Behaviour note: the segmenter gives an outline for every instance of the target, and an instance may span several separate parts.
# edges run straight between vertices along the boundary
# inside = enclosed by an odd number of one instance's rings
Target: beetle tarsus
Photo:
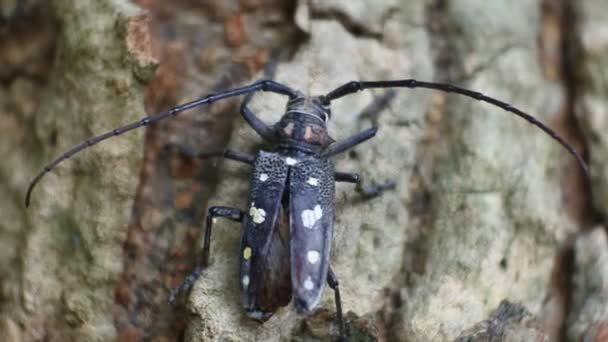
[[[204,269],[197,267],[194,271],[189,274],[179,286],[171,290],[168,298],[168,302],[170,305],[174,305],[177,297],[181,292],[186,291],[191,288],[196,281],[203,273]]]
[[[379,184],[373,184],[369,186],[365,186],[360,182],[357,183],[356,191],[365,199],[371,199],[382,195],[385,191],[390,190],[394,190],[396,187],[396,181],[387,181]]]

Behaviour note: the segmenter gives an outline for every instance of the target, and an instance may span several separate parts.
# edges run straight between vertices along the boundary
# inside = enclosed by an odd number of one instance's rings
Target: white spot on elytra
[[[297,162],[297,160],[290,157],[287,157],[285,160],[286,164],[292,166],[296,164]]]
[[[308,177],[307,183],[313,186],[318,186],[318,179],[316,178],[310,177],[309,179]]]
[[[250,283],[250,279],[248,275],[244,275],[242,279],[242,283],[243,287],[248,287],[248,286]]]
[[[263,182],[266,182],[264,181],[268,180],[268,175],[266,173],[262,173],[259,177],[259,180]]]
[[[252,204],[249,213],[252,218],[254,223],[259,224],[264,222],[266,214],[265,210],[260,208],[256,208],[252,202]]]
[[[314,284],[310,276],[308,276],[304,282],[303,285],[305,289],[309,291],[313,289],[314,288]]]
[[[313,210],[306,210],[302,211],[301,216],[304,227],[311,229],[312,229],[315,223],[322,217],[322,213],[323,213],[321,208],[320,205],[316,205]]]
[[[307,260],[312,264],[316,264],[320,259],[320,254],[318,251],[314,250],[311,250],[307,252]]]

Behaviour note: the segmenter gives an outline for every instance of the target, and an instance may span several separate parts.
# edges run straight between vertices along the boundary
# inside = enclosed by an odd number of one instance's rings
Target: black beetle
[[[170,300],[173,301],[178,292],[191,286],[208,264],[213,217],[222,217],[241,222],[243,226],[240,253],[240,284],[242,295],[242,304],[248,316],[261,321],[268,319],[278,308],[287,305],[293,297],[296,309],[302,313],[308,313],[317,305],[326,281],[335,292],[337,315],[341,337],[345,337],[338,281],[329,264],[329,259],[333,233],[335,181],[362,184],[358,174],[336,172],[331,157],[373,137],[377,131],[376,125],[337,143],[328,134],[326,125],[331,116],[330,101],[361,90],[372,88],[429,88],[459,94],[492,104],[517,115],[538,127],[555,139],[573,155],[587,176],[588,168],[581,156],[562,138],[534,117],[506,103],[473,91],[446,84],[409,80],[362,82],[349,82],[322,96],[307,96],[273,80],[262,80],[243,87],[209,95],[89,139],[75,146],[47,165],[32,181],[25,196],[28,207],[33,188],[44,175],[59,163],[85,148],[126,132],[176,115],[188,109],[238,95],[248,94],[241,107],[241,113],[246,121],[257,133],[275,146],[271,152],[261,151],[254,155],[229,150],[218,153],[189,154],[202,158],[218,156],[253,165],[249,206],[246,211],[229,207],[210,207],[206,220],[202,257],[198,266],[179,287],[171,292]],[[253,94],[260,90],[289,96],[286,112],[277,124],[268,127],[247,106]],[[388,183],[366,191],[372,197],[395,184]]]

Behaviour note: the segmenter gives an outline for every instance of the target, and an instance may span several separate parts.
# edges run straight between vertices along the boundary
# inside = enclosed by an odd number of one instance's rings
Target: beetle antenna
[[[185,111],[201,105],[210,104],[216,101],[244,94],[252,93],[258,91],[268,91],[288,96],[291,98],[298,96],[297,92],[282,84],[271,80],[264,79],[253,83],[249,85],[213,94],[209,94],[198,99],[172,108],[164,112],[152,116],[148,116],[130,124],[108,131],[102,134],[88,139],[82,142],[65,152],[50,163],[46,165],[43,169],[30,183],[26,194],[25,203],[26,208],[29,207],[32,192],[34,188],[43,176],[63,161],[70,158],[77,153],[104,140],[120,135],[124,133],[177,115]]]
[[[522,118],[545,132],[563,146],[575,159],[584,172],[587,178],[589,178],[589,170],[588,166],[580,154],[558,134],[540,121],[535,117],[520,110],[507,103],[485,95],[479,92],[474,91],[448,84],[418,81],[414,79],[406,79],[404,80],[370,81],[352,81],[344,84],[335,89],[324,96],[323,100],[327,106],[331,101],[342,97],[365,89],[376,88],[420,88],[433,89],[462,95],[497,106]]]

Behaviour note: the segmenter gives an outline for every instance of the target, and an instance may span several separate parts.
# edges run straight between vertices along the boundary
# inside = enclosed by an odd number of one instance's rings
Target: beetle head
[[[290,100],[287,105],[286,112],[276,126],[277,134],[281,142],[288,145],[296,145],[305,146],[314,149],[324,148],[335,141],[327,134],[327,124],[331,116],[331,111],[329,105],[324,105],[319,97],[300,96]]]

